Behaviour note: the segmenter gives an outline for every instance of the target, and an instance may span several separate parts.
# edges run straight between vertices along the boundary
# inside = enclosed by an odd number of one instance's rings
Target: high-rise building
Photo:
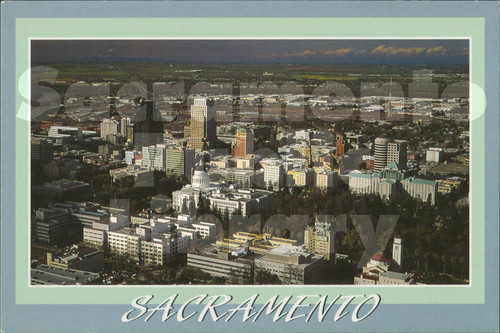
[[[127,141],[134,142],[134,126],[131,124],[126,126],[126,135]]]
[[[324,260],[329,260],[334,259],[335,251],[335,233],[331,229],[331,223],[316,221],[315,225],[307,227],[304,234],[304,243],[309,253],[317,253],[324,256]]]
[[[160,112],[158,110],[154,105],[153,100],[143,100],[135,118],[133,138],[135,146],[149,146],[158,144],[163,142],[163,124]]]
[[[389,142],[387,148],[387,163],[386,165],[392,162],[396,162],[399,168],[405,171],[407,163],[407,142],[404,140],[394,140],[393,142]]]
[[[382,137],[380,137],[375,139],[374,162],[374,171],[377,172],[383,169],[387,164],[387,146],[390,140],[390,139]]]
[[[210,147],[214,145],[216,137],[216,133],[215,110],[213,106],[213,100],[204,98],[196,98],[191,106],[191,129],[190,144],[196,151],[200,151],[207,147]]]
[[[277,163],[273,163],[275,164],[269,164],[264,166],[264,180],[266,187],[270,185],[275,189],[279,188],[283,186],[285,181],[285,171],[282,164]]]
[[[406,169],[407,159],[407,142],[403,140],[394,140],[390,138],[380,137],[375,139],[375,148],[374,171],[377,172],[382,170],[386,167],[388,163],[393,162],[393,161],[397,163],[399,169]]]
[[[241,128],[236,131],[236,141],[235,145],[233,149],[233,156],[238,157],[244,157],[248,154],[252,154],[254,147],[254,136],[250,129]]]
[[[142,163],[142,167],[147,167],[152,168],[156,170],[166,170],[166,144],[158,144],[142,148],[142,156],[143,154]]]
[[[44,139],[32,138],[31,141],[31,160],[35,160],[44,162],[47,161],[52,160],[53,158],[54,149],[53,144]]]
[[[104,119],[101,123],[101,138],[102,138],[106,139],[109,134],[113,135],[119,133],[119,123],[114,118],[110,118],[108,119]]]
[[[338,137],[336,145],[336,156],[342,157],[345,153],[345,148],[346,140],[344,134],[341,133]]]
[[[177,176],[181,176],[185,175],[190,181],[191,177],[191,172],[195,165],[195,150],[183,147],[170,147],[166,149],[166,164],[165,168],[167,174],[172,174]]]
[[[131,122],[130,123],[130,118],[122,118],[120,121],[120,133],[124,136],[126,137],[127,135],[127,126],[129,126]]]

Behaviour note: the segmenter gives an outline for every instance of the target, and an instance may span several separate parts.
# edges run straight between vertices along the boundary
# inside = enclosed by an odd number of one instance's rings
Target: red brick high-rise
[[[236,142],[233,148],[233,157],[244,157],[248,154],[252,154],[254,147],[254,137],[252,132],[247,129],[241,128],[236,131]]]

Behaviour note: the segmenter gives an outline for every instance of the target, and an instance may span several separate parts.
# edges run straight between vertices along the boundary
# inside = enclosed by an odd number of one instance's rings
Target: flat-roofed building
[[[137,235],[135,229],[128,227],[114,231],[108,232],[108,245],[111,252],[124,255],[128,255],[130,259],[138,263],[140,262],[140,247],[141,239],[140,235]]]
[[[411,177],[405,179],[401,181],[403,191],[412,197],[421,201],[426,202],[429,200],[432,205],[435,205],[436,195],[437,189],[437,185],[436,181],[427,180],[414,178],[415,177]]]
[[[77,246],[66,252],[55,253],[47,252],[47,266],[58,267],[69,269],[74,269],[95,272],[99,272],[103,266],[104,262],[104,253],[91,248]]]
[[[210,181],[217,182],[226,181],[224,182],[236,184],[242,187],[246,187],[259,186],[264,187],[264,173],[261,171],[257,171],[253,169],[249,169],[227,168],[224,169],[220,168],[212,168],[208,173]]]
[[[440,163],[443,155],[443,149],[441,148],[429,148],[426,152],[426,162],[431,163]]]
[[[187,265],[191,267],[197,268],[213,276],[223,277],[230,283],[240,284],[238,283],[251,284],[253,281],[253,266],[252,255],[248,256],[243,255],[241,256],[235,252],[238,256],[233,256],[231,252],[219,252],[215,249],[214,252],[206,251],[202,253],[188,253],[187,258]]]
[[[64,239],[71,223],[71,217],[69,209],[57,208],[39,208],[35,213],[33,224],[33,234],[35,241],[51,245],[56,244]]]
[[[40,265],[36,268],[31,268],[31,285],[82,285],[99,283],[101,279],[99,274],[91,272],[67,268],[53,267],[46,265]]]
[[[315,175],[313,169],[309,168],[301,168],[299,169],[295,169],[288,171],[288,174],[292,176],[293,182],[292,180],[292,184],[287,184],[292,187],[294,186],[299,187],[307,187],[305,186],[311,187],[314,185],[314,181]]]
[[[183,147],[175,146],[171,146],[166,149],[166,164],[165,168],[167,174],[170,174],[178,176],[185,176],[189,180],[191,179],[191,175],[195,165],[195,149],[190,149]]]
[[[109,221],[109,216],[108,214],[95,211],[88,211],[83,209],[81,210],[76,210],[72,212],[73,219],[84,227],[89,228],[93,227],[93,223],[95,222],[106,223]]]
[[[283,167],[283,165],[278,162],[267,164],[264,167],[264,181],[266,186],[270,185],[274,187],[276,190],[285,185],[285,171]]]
[[[47,140],[39,138],[31,138],[31,160],[45,162],[53,159],[54,149],[54,145]]]
[[[314,281],[315,275],[320,268],[321,263],[324,257],[323,255],[307,253],[303,247],[290,245],[281,245],[271,250],[261,257],[255,260],[255,274],[260,270],[265,270],[272,274],[277,275],[283,284],[306,284]]]
[[[331,229],[331,223],[321,222],[317,220],[314,226],[307,227],[304,233],[304,244],[306,248],[309,253],[317,253],[324,256],[324,260],[330,260],[335,258],[335,233]]]
[[[322,171],[316,172],[315,182],[315,186],[322,189],[332,189],[336,187],[338,180],[338,172],[323,169]]]
[[[166,152],[167,146],[164,144],[157,144],[149,146],[142,148],[142,167],[147,168],[151,168],[157,170],[166,170]]]
[[[148,240],[143,240],[141,243],[141,262],[145,265],[153,266],[158,265],[163,265],[168,263],[173,259],[177,257],[179,253],[186,253],[189,241],[189,237],[185,236],[180,231],[179,233],[169,234],[160,234]]]
[[[114,182],[123,178],[128,177],[134,177],[135,186],[142,187],[147,187],[154,186],[154,171],[147,168],[142,168],[137,165],[131,165],[126,167],[109,170],[109,173],[112,178],[113,183]]]

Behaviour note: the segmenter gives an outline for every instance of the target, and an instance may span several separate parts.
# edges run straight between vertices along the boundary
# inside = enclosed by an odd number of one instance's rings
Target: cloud
[[[448,50],[442,46],[435,46],[437,47],[428,48],[426,51],[427,54],[430,55],[442,55],[446,54]]]
[[[414,56],[423,54],[426,50],[426,48],[424,47],[417,47],[403,48],[387,47],[384,45],[380,45],[375,48],[371,50],[371,54],[374,55],[397,56]]]
[[[341,48],[343,49],[330,50],[322,52],[323,55],[332,56],[337,56],[341,57],[355,53],[353,52],[355,51],[351,48]]]
[[[284,57],[303,57],[314,56],[318,53],[316,51],[310,50],[304,50],[304,51],[297,53],[289,53],[284,55]]]

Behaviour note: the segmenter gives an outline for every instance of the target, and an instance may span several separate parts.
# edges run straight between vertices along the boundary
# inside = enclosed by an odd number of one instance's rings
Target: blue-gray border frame
[[[499,325],[499,150],[500,139],[499,134],[499,6],[497,1],[472,2],[466,1],[396,2],[350,2],[310,1],[271,2],[255,1],[240,2],[230,1],[134,2],[128,1],[123,6],[116,1],[107,2],[81,1],[75,2],[57,1],[49,2],[6,2],[2,4],[1,59],[2,70],[1,83],[1,252],[1,312],[0,323],[2,332],[117,332],[164,331],[174,332],[223,331],[233,332],[292,331],[342,332],[347,331],[378,332],[439,332],[497,332]],[[140,321],[125,324],[120,322],[120,317],[130,307],[122,305],[15,305],[14,253],[15,189],[16,170],[13,139],[15,135],[15,99],[17,83],[15,77],[15,19],[23,17],[330,17],[485,17],[486,53],[485,93],[487,98],[486,119],[486,140],[487,144],[486,164],[486,247],[486,286],[485,305],[381,305],[369,318],[357,324],[348,321],[313,323],[303,323],[296,321],[287,324],[283,322],[273,323],[270,318],[262,318],[257,323],[225,322],[214,323],[178,322],[152,320],[147,323]]]

